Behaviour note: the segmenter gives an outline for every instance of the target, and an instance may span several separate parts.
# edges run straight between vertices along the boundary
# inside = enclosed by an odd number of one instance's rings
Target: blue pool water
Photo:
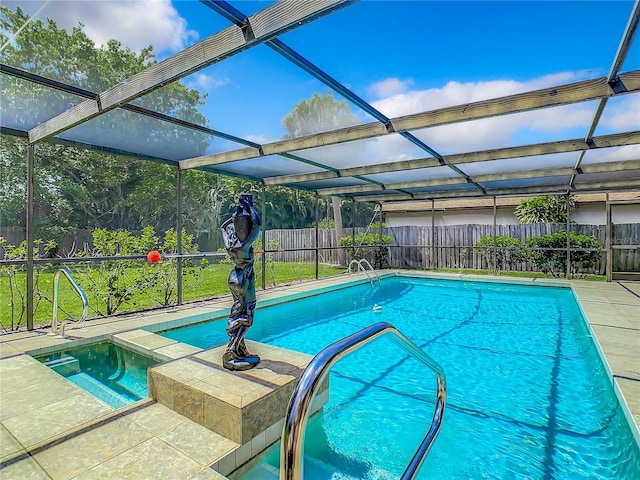
[[[444,479],[640,479],[640,452],[570,289],[395,277],[383,280],[380,286],[362,285],[258,310],[247,338],[269,344],[313,354],[329,344],[379,320],[391,323],[444,367],[447,377],[448,398],[442,429],[417,478]],[[435,376],[417,361],[407,356],[391,339],[383,337],[339,361],[330,372],[330,402],[310,424],[305,445],[305,478],[364,479],[398,479],[428,429],[434,408]],[[203,348],[215,346],[226,342],[226,319],[163,333],[168,337]],[[244,473],[243,479],[276,478],[278,455],[275,451]],[[376,304],[383,307],[378,314],[372,310]]]
[[[115,408],[121,408],[144,398],[148,395],[147,382],[147,368],[158,362],[109,342],[102,342],[96,344],[79,346],[47,355],[37,356],[35,358],[66,378],[73,383]]]

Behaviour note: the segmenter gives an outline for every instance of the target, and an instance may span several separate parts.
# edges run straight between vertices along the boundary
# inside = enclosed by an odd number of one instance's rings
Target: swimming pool
[[[82,388],[114,408],[120,408],[131,404],[148,396],[147,381],[147,369],[158,362],[117,345],[111,342],[106,341],[93,344],[68,348],[51,354],[35,356],[35,358],[73,383]]]
[[[422,468],[419,478],[454,479],[515,478],[530,479],[559,478],[640,479],[640,452],[576,302],[570,289],[521,285],[396,277],[383,280],[379,286],[365,284],[259,310],[247,339],[314,354],[327,345],[379,320],[391,323],[444,367],[447,375],[448,399],[442,429]],[[401,351],[392,341],[382,338],[338,362],[332,370],[330,400],[306,434],[305,478],[398,478],[426,432],[434,409],[435,381],[431,373]],[[226,343],[225,320],[162,333],[168,337],[203,348]],[[269,478],[266,467],[277,462],[277,454],[268,456],[244,478]]]

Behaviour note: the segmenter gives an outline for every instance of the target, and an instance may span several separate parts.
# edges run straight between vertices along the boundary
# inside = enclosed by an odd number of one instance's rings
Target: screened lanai
[[[117,69],[118,65],[93,65],[89,72],[75,69],[81,50],[59,49],[56,69],[39,62],[39,38],[28,38],[31,22],[47,19],[68,30],[81,24],[92,28],[91,11],[81,2],[4,2],[5,8],[24,8],[23,24],[3,23],[3,45],[0,51],[1,133],[22,139],[26,147],[26,240],[34,244],[33,177],[41,144],[55,144],[173,166],[177,175],[176,229],[182,232],[182,176],[194,169],[249,180],[265,187],[282,186],[314,193],[318,199],[337,197],[352,203],[388,204],[457,199],[489,199],[533,195],[612,194],[640,189],[640,44],[635,38],[640,17],[640,2],[436,2],[356,1],[319,0],[264,2],[199,1],[188,2],[193,23],[182,26],[183,38],[171,37],[175,43],[144,70],[132,75],[120,74],[121,82],[103,85],[104,68]],[[283,120],[300,101],[327,92],[348,106],[348,113],[305,129],[283,129]],[[119,14],[120,2],[101,2],[123,40],[136,53],[163,34],[144,25],[144,13],[128,27]],[[173,102],[177,83],[200,91],[207,101],[184,109]],[[454,49],[452,37],[463,35],[471,40]],[[29,247],[25,263],[31,279],[34,261]],[[480,11],[493,13],[483,22],[474,21]],[[33,49],[34,61],[24,60],[27,49]]]

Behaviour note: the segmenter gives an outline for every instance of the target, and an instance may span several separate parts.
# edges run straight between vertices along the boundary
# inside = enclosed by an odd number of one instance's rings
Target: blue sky
[[[633,6],[633,1],[426,1],[364,0],[279,37],[282,41],[388,116],[393,117],[607,75]],[[262,45],[184,79],[184,83],[209,95],[203,110],[213,128],[261,143],[278,140],[284,132],[280,121],[300,101],[329,89]],[[38,16],[55,18],[60,26],[70,27],[81,21],[90,37],[100,44],[113,37],[135,50],[151,43],[160,60],[230,25],[227,21],[196,0],[71,1],[51,0]],[[503,146],[584,136],[593,115],[594,103],[556,109],[422,131],[425,140],[442,154]],[[640,129],[640,96],[636,94],[608,106],[597,135],[628,129]],[[621,71],[640,69],[640,42],[637,38]],[[252,14],[272,2],[229,1],[243,13]],[[394,157],[396,139],[378,141],[380,156]],[[18,3],[34,13],[43,1],[4,1],[9,7]],[[354,108],[362,123],[373,121]]]

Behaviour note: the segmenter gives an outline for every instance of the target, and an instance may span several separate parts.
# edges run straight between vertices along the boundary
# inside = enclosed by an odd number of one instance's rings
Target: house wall
[[[474,224],[485,225],[493,225],[493,207],[485,209],[449,210],[441,211],[435,211],[435,226],[441,226]],[[391,227],[402,226],[431,226],[431,211],[423,211],[425,212],[404,213],[386,212],[385,216],[386,220],[387,226]],[[509,207],[501,207],[496,209],[496,223],[500,225],[506,225],[519,223],[513,214],[513,208]]]
[[[475,224],[482,225],[493,225],[493,207],[473,209],[435,211],[435,226],[441,226]],[[606,225],[606,219],[605,204],[579,204],[571,216],[577,224],[592,225]],[[402,213],[390,212],[385,212],[386,222],[389,227],[406,226],[431,226],[431,211],[427,210],[423,212]],[[626,223],[640,223],[640,204],[628,205],[614,205],[612,207],[612,221],[617,224]],[[514,214],[515,207],[498,207],[496,211],[496,225],[514,225],[519,223]]]
[[[606,216],[605,205],[584,204],[577,207],[572,216],[576,223],[581,224],[606,225]],[[640,223],[640,204],[630,204],[612,205],[612,223],[617,224]]]

